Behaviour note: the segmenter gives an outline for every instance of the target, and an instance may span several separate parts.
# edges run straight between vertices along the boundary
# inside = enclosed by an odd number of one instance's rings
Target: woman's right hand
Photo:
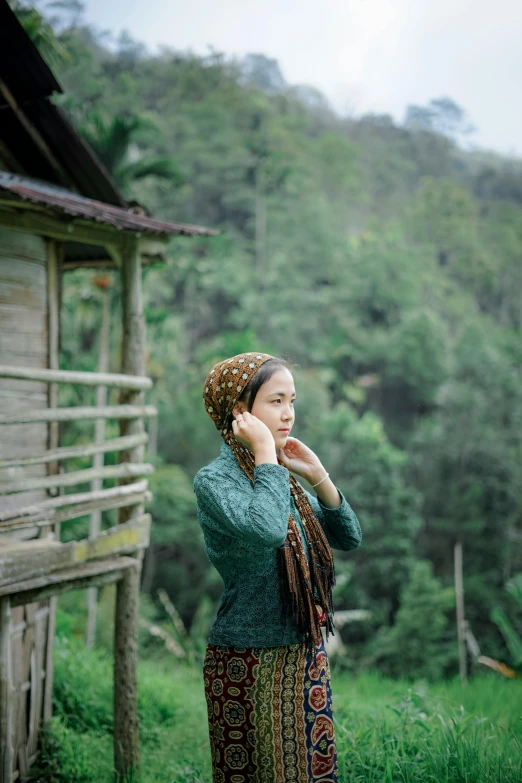
[[[232,427],[234,435],[238,441],[251,450],[255,455],[261,452],[265,453],[268,451],[275,455],[275,442],[272,434],[267,426],[259,419],[247,411],[237,413],[233,411],[235,417],[232,421]]]

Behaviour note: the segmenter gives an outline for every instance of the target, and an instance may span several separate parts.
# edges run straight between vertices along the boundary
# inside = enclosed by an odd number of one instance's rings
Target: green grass
[[[456,681],[433,684],[393,681],[371,672],[357,677],[334,669],[332,674],[333,694],[341,783],[520,783],[522,779],[522,681],[507,681],[491,672],[478,676],[464,688]],[[42,737],[40,757],[31,774],[30,783],[113,783],[112,714],[112,662],[107,652],[85,650],[81,643],[63,638],[56,639],[55,660],[54,715]],[[139,707],[141,754],[141,774],[133,778],[140,783],[211,783],[210,756],[202,675],[199,670],[170,659],[163,661],[139,661]]]

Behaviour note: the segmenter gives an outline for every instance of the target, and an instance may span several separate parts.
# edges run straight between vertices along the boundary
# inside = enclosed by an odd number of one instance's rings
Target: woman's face
[[[289,370],[283,367],[275,372],[270,379],[263,384],[259,389],[252,408],[251,413],[262,421],[270,430],[274,438],[276,449],[282,448],[286,443],[294,422],[294,401],[296,397],[293,377]]]

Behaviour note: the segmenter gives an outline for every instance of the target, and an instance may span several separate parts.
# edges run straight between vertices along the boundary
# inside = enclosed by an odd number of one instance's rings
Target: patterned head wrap
[[[207,377],[203,394],[206,410],[226,441],[230,440],[231,431],[227,432],[227,427],[232,410],[247,385],[259,368],[269,359],[275,358],[267,354],[255,353],[243,353],[215,365]]]
[[[335,572],[332,552],[323,530],[299,482],[290,474],[290,488],[307,536],[310,555],[309,565],[293,516],[289,515],[288,536],[278,551],[279,576],[284,615],[292,614],[304,637],[307,648],[315,654],[315,647],[321,643],[320,622],[316,600],[326,615],[326,637],[333,629],[333,614],[332,589],[335,582]],[[255,456],[237,440],[229,426],[232,410],[257,371],[266,361],[276,358],[268,354],[251,352],[240,354],[216,364],[209,373],[205,382],[203,396],[205,408],[233,452],[240,466],[254,484]]]

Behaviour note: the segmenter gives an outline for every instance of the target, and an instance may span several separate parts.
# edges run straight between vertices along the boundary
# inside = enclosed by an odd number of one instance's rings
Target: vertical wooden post
[[[140,556],[136,567],[126,570],[123,579],[117,583],[116,596],[114,652],[114,760],[116,781],[120,781],[133,770],[138,770],[140,762],[138,710],[137,660],[138,612],[142,557]],[[133,237],[125,235],[121,267],[122,309],[122,345],[121,370],[123,374],[145,375],[145,325],[142,303],[142,268],[138,240]],[[139,419],[120,420],[120,435],[143,433],[143,421]],[[144,396],[142,392],[123,389],[119,399],[123,403],[139,404],[143,402]],[[120,453],[120,461],[143,462],[143,445]],[[120,509],[119,522],[124,523],[135,514],[142,514],[145,508],[141,505],[133,510],[127,507]]]
[[[60,312],[60,295],[63,253],[63,244],[49,238],[46,245],[47,251],[47,270],[48,338],[48,368],[59,370]],[[54,643],[56,620],[57,596],[51,596],[48,600],[49,611],[45,655],[45,674],[42,718],[44,722],[52,718],[52,696],[54,673]],[[59,446],[59,422],[49,423],[48,446],[50,450]],[[48,391],[48,405],[53,408],[58,407],[59,397],[59,384],[49,384]],[[60,472],[60,463],[56,462],[49,465],[48,474],[53,475]],[[56,539],[60,540],[60,524],[56,523],[53,532]],[[63,494],[64,488],[57,489],[53,494]],[[40,535],[44,534],[45,530],[41,528]]]
[[[12,737],[12,716],[14,707],[13,702],[11,665],[11,612],[9,595],[0,600],[0,780],[4,783],[12,783],[13,752]]]
[[[462,563],[462,544],[459,540],[455,545],[454,552],[455,583],[456,601],[457,628],[459,655],[459,666],[461,682],[464,685],[467,681],[466,635],[466,626],[464,612],[463,568]]]
[[[59,263],[59,249],[57,240],[48,239],[46,243],[47,267],[47,300],[48,322],[48,369],[59,369],[59,278],[60,274]],[[48,449],[55,449],[59,444],[59,422],[50,422],[48,436]],[[50,408],[58,408],[59,384],[53,383],[48,385],[48,404]],[[59,471],[59,462],[48,463],[48,475],[56,475]],[[53,495],[58,494],[58,489],[49,491]]]
[[[115,779],[117,783],[126,779],[129,775],[138,771],[140,764],[139,729],[137,708],[138,696],[137,669],[137,643],[139,590],[141,565],[125,569],[123,578],[117,583],[114,640],[114,757]]]
[[[110,311],[111,291],[110,287],[103,289],[103,301],[102,320],[99,349],[98,371],[105,374],[108,370],[108,362],[110,331]],[[86,635],[86,648],[93,648],[96,636],[96,622],[98,587],[90,587],[87,591],[87,601],[88,611]],[[94,510],[91,515],[89,529],[89,538],[95,538],[101,530],[101,510]],[[95,419],[95,444],[102,444],[105,438],[105,419]],[[107,395],[107,387],[99,384],[96,388],[96,407],[102,407],[106,405]],[[93,468],[102,468],[104,464],[104,455],[101,451],[93,456]],[[91,490],[95,492],[103,488],[103,480],[100,478],[94,478],[91,483]]]
[[[146,332],[142,301],[142,267],[138,241],[132,237],[126,237],[121,268],[122,308],[122,326],[123,330],[122,341],[121,373],[144,376],[146,372],[145,352],[146,344]],[[120,435],[141,434],[144,430],[142,418],[120,420]],[[142,444],[131,449],[120,451],[119,462],[143,462],[144,448]],[[123,404],[144,404],[144,392],[122,389],[119,400]],[[144,513],[143,505],[134,507],[134,511],[128,507],[121,508],[119,514],[119,523],[125,523],[132,515],[139,516]],[[120,479],[120,484],[131,483],[134,478]]]

